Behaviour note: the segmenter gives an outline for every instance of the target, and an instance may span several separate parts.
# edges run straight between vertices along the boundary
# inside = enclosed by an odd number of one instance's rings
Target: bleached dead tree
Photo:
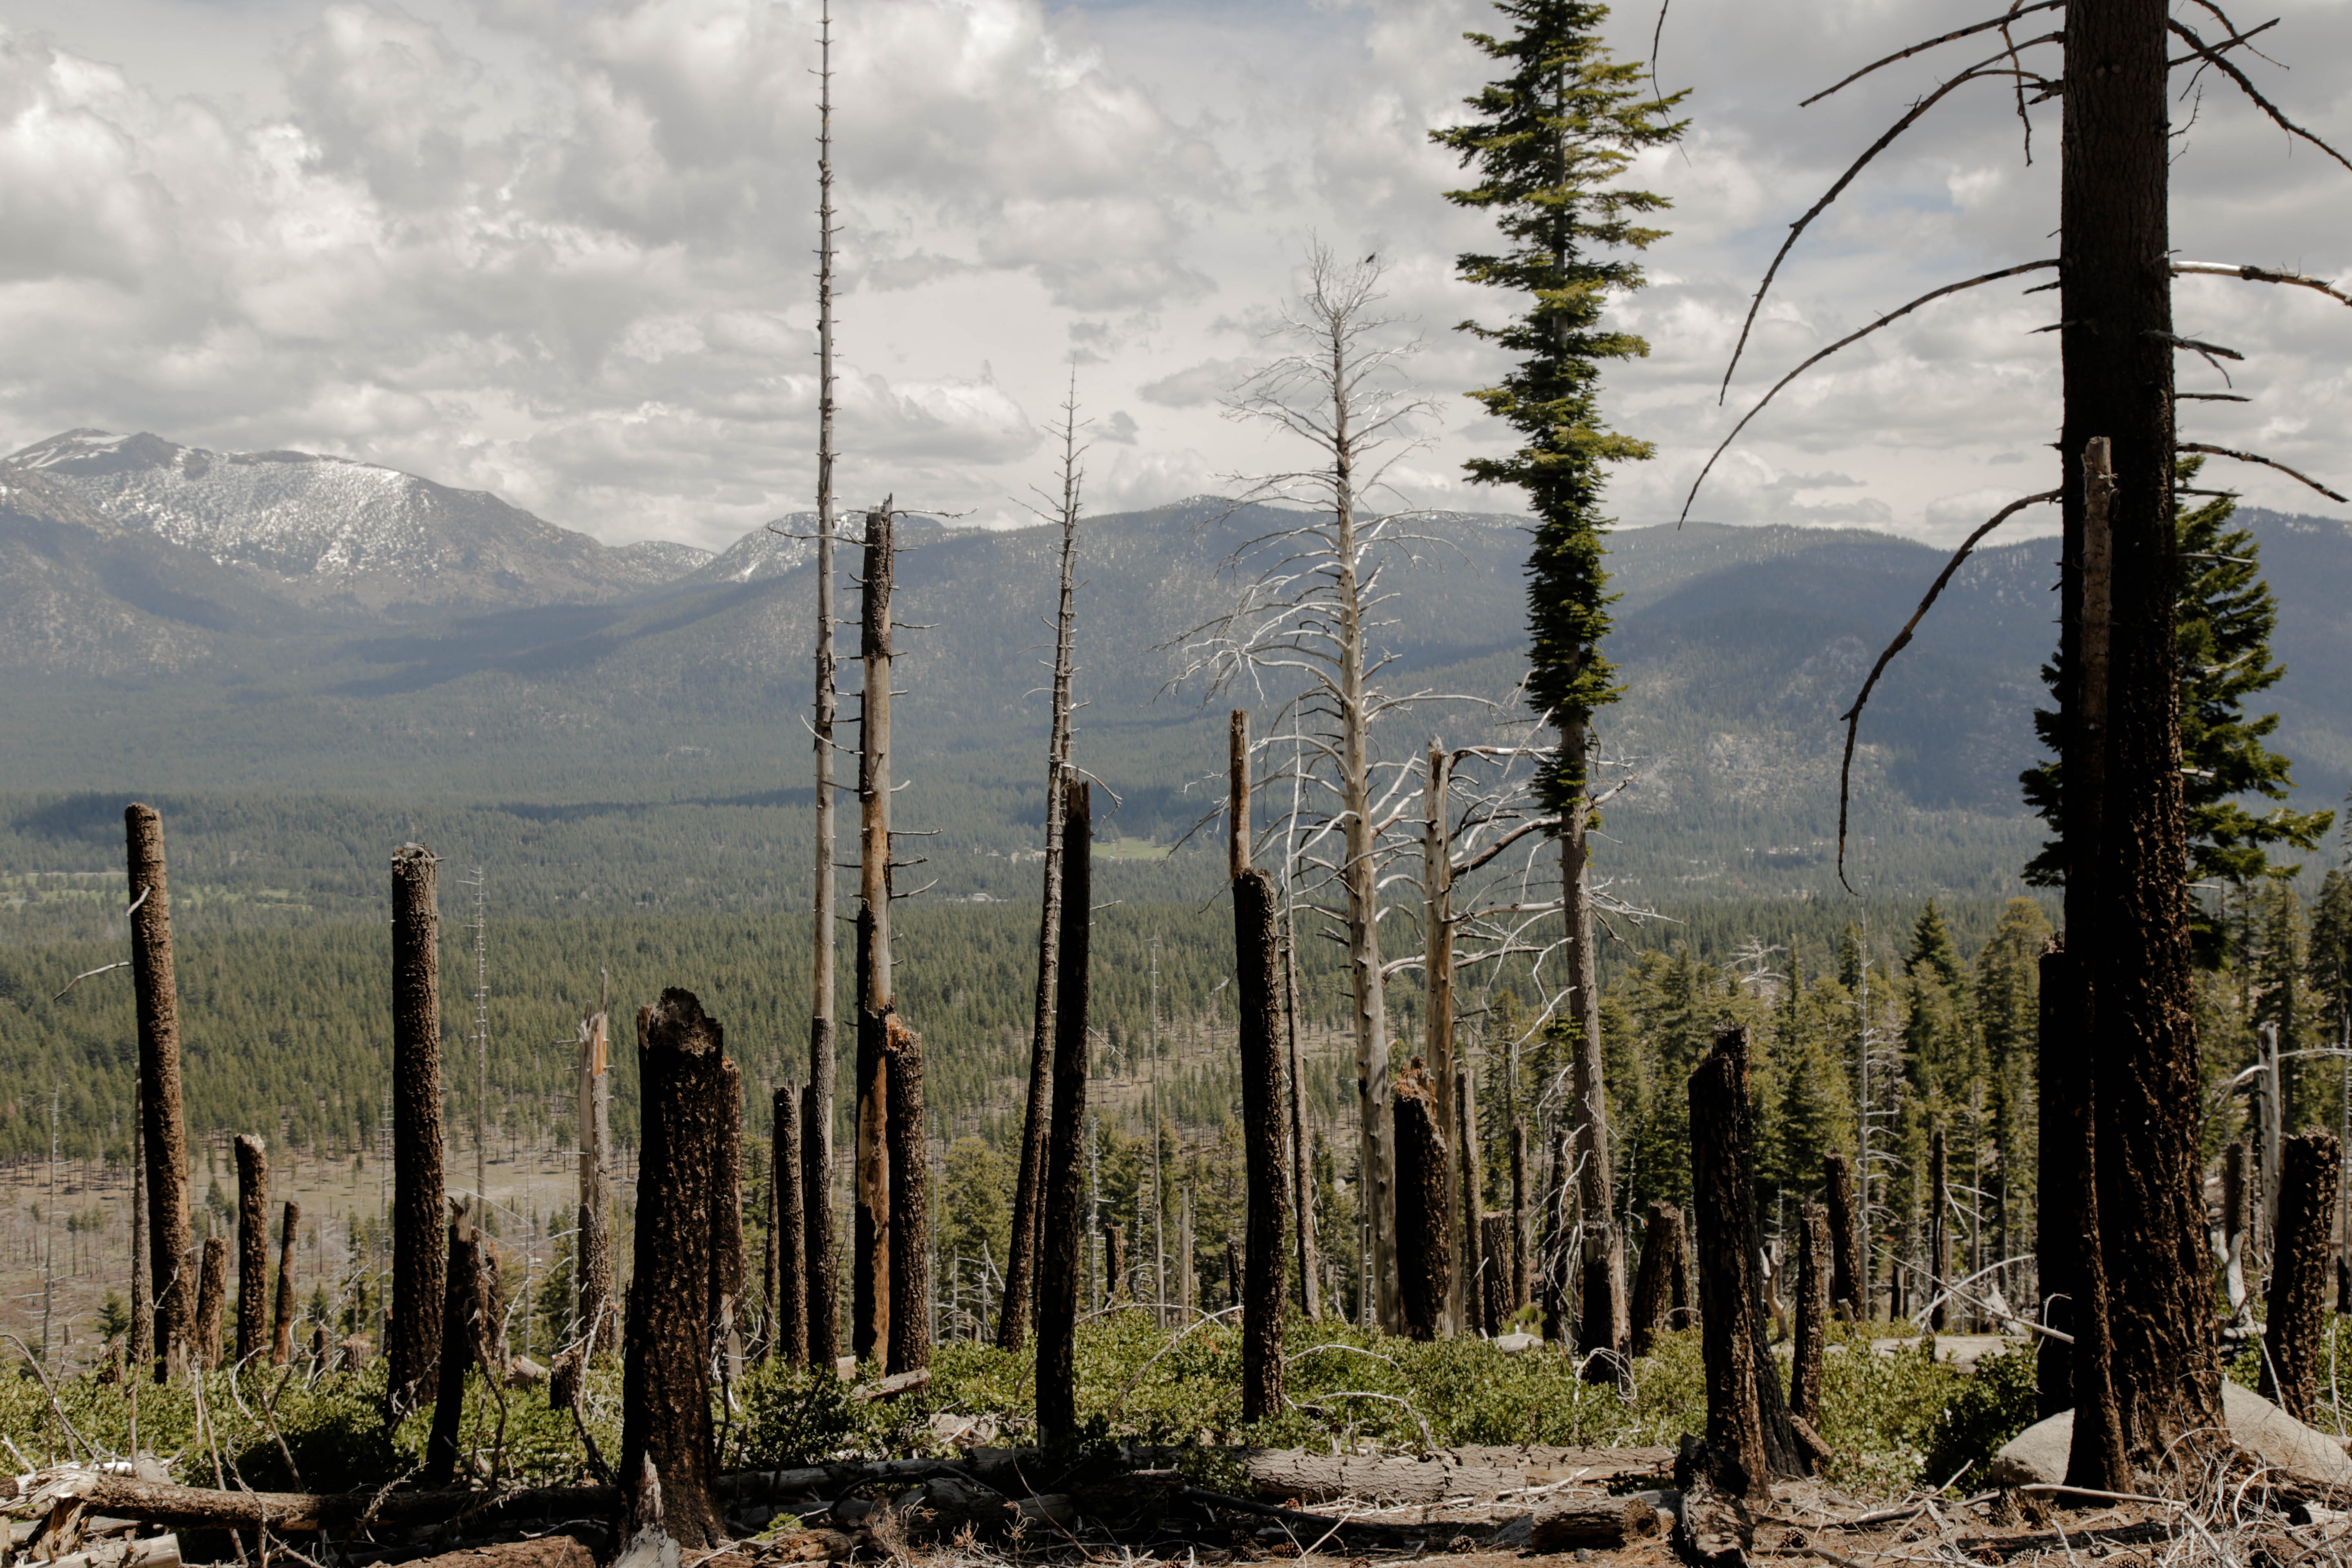
[[[1309,247],[1307,287],[1271,334],[1292,351],[1250,377],[1227,403],[1229,417],[1264,424],[1307,446],[1312,464],[1255,480],[1226,516],[1254,505],[1275,510],[1280,521],[1238,544],[1223,567],[1243,582],[1234,607],[1182,637],[1180,683],[1196,680],[1216,691],[1248,687],[1273,716],[1267,735],[1288,728],[1314,826],[1297,846],[1304,868],[1316,887],[1336,885],[1337,903],[1312,906],[1342,926],[1349,949],[1359,1109],[1362,1204],[1370,1222],[1370,1269],[1381,1326],[1394,1332],[1402,1327],[1397,1288],[1390,1044],[1380,922],[1382,867],[1402,847],[1383,842],[1416,796],[1410,756],[1379,760],[1373,736],[1381,720],[1438,693],[1387,694],[1375,682],[1392,657],[1372,644],[1390,595],[1381,585],[1382,573],[1412,547],[1402,514],[1375,515],[1363,508],[1395,462],[1416,446],[1410,425],[1428,406],[1403,387],[1399,363],[1413,346],[1397,337],[1398,318],[1381,313],[1378,258],[1343,264],[1321,243]]]

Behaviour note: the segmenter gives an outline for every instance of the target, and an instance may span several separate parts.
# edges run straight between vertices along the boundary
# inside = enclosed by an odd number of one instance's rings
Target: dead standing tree
[[[284,1203],[273,1318],[273,1333],[269,1360],[272,1366],[285,1366],[290,1359],[292,1329],[299,1311],[296,1290],[296,1253],[300,1226],[301,1211],[299,1203],[289,1200]]]
[[[2320,1373],[2326,1357],[2326,1307],[2331,1270],[2329,1230],[2334,1215],[2339,1174],[2339,1143],[2334,1134],[2315,1130],[2283,1139],[2282,1170],[2261,1375],[2261,1392],[2299,1421],[2315,1418]]]
[[[422,845],[404,844],[392,858],[393,1132],[394,1136],[393,1272],[387,1322],[387,1408],[395,1420],[418,1407],[438,1359],[446,1265],[438,968],[437,859]]]
[[[267,1345],[269,1298],[268,1202],[269,1181],[268,1161],[261,1140],[249,1134],[236,1137],[234,1146],[238,1180],[237,1288],[238,1292],[235,1359],[240,1365],[264,1354]]]
[[[1073,391],[1064,409],[1062,492],[1057,520],[1061,531],[1060,567],[1053,668],[1045,799],[1045,857],[1028,1090],[1014,1205],[997,1335],[1000,1349],[1020,1350],[1034,1313],[1034,1286],[1051,1116],[1051,1074],[1056,969],[1062,920],[1061,868],[1066,782],[1070,775],[1074,721],[1075,567],[1081,482],[1074,374]]]
[[[833,268],[835,226],[832,197],[829,0],[821,12],[818,323],[819,393],[814,737],[814,768],[810,1077],[802,1101],[802,1132],[806,1354],[811,1364],[829,1369],[838,1354],[838,1277],[832,1204],[836,1063],[835,910],[836,847],[834,760],[837,701],[835,644],[835,400]]]
[[[190,1267],[193,1239],[187,1188],[189,1164],[182,1089],[180,1037],[163,837],[160,816],[152,807],[135,803],[125,809],[127,876],[140,1064],[139,1106],[147,1205],[146,1233],[154,1300],[153,1334],[154,1376],[162,1383],[184,1368],[193,1321],[196,1282]]]
[[[802,1166],[801,1114],[791,1085],[776,1087],[772,1099],[772,1253],[776,1262],[771,1283],[771,1352],[790,1365],[803,1364],[809,1355],[808,1297]]]
[[[1751,326],[1780,263],[1809,225],[1885,150],[1941,100],[1971,80],[2011,86],[2030,135],[2027,92],[2061,101],[2060,257],[2014,265],[1930,291],[1819,352],[1778,382],[1736,426],[1716,456],[1799,374],[1909,312],[1963,289],[2055,267],[2063,396],[2058,488],[2004,507],[1962,545],[1846,712],[1848,771],[1861,710],[1879,676],[1979,539],[2025,506],[2055,500],[2063,507],[2057,807],[2071,940],[2072,1017],[2084,1055],[2084,1142],[2061,1156],[2083,1173],[2075,1204],[2044,1216],[2043,1237],[2074,1260],[2077,1352],[2071,1357],[2078,1415],[2070,1481],[2101,1489],[2128,1489],[2131,1466],[2168,1474],[2182,1462],[2179,1438],[2221,1428],[2220,1378],[2204,1262],[2197,1142],[2200,1096],[2190,963],[2175,623],[2179,580],[2173,479],[2179,454],[2197,450],[2287,468],[2263,457],[2177,439],[2176,396],[2173,383],[2176,351],[2239,358],[2235,351],[2177,336],[2171,318],[2171,278],[2190,272],[2327,289],[2316,279],[2258,268],[2171,260],[2167,97],[2171,68],[2217,69],[2284,130],[2352,165],[2267,100],[2227,54],[2248,40],[2218,4],[2202,4],[2225,34],[2213,45],[2159,0],[2040,0],[1880,59],[1828,90],[1927,49],[1999,28],[2003,47],[1919,99],[1790,229],[1749,310]],[[2064,5],[2065,28],[2020,41],[2011,30],[2019,16]],[[2064,54],[2060,73],[2029,65],[2053,46]],[[2113,1331],[2102,1353],[2084,1336]]]
[[[578,1135],[578,1231],[576,1291],[578,1331],[583,1341],[583,1357],[609,1352],[617,1343],[617,1325],[611,1309],[614,1290],[610,1198],[603,1161],[610,1143],[609,1016],[601,1008],[582,1025],[579,1037]]]
[[[866,516],[861,648],[864,668],[859,767],[861,904],[856,922],[857,1053],[854,1223],[852,1243],[852,1352],[861,1362],[887,1356],[890,1332],[890,1214],[887,1047],[891,1001],[890,903],[891,886],[889,713],[890,691],[890,592],[894,553],[889,503]]]
[[[1240,823],[1234,858],[1242,860],[1232,885],[1234,905],[1239,1042],[1246,1185],[1246,1250],[1242,1277],[1244,1420],[1269,1420],[1284,1409],[1281,1332],[1286,1285],[1285,1234],[1289,1184],[1284,1159],[1281,1026],[1276,931],[1278,900],[1271,877],[1247,866],[1246,744],[1243,744],[1235,807]]]
[[[659,1523],[683,1549],[716,1547],[728,1538],[718,1503],[711,1394],[713,1306],[726,1285],[715,1220],[730,1198],[716,1180],[727,1119],[740,1112],[740,1085],[723,1051],[723,1032],[691,993],[672,987],[639,1014],[637,1028],[643,1116],[639,1195],[626,1325],[623,1383],[622,1478],[632,1531],[654,1521],[644,1516],[649,1500],[658,1499]]]

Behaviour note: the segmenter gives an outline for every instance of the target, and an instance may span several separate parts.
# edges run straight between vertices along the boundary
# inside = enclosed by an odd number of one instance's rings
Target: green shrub
[[[1949,1480],[1971,1490],[1984,1463],[2002,1446],[2038,1419],[2038,1383],[2035,1355],[2030,1348],[2000,1352],[1980,1359],[1972,1376],[1962,1380],[1938,1415],[1925,1462],[1924,1474],[1931,1481]]]

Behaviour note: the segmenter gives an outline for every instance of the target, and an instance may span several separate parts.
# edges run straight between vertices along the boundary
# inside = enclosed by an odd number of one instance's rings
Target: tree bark
[[[772,1097],[772,1224],[775,1237],[776,1270],[771,1291],[772,1351],[788,1367],[805,1363],[809,1350],[807,1266],[799,1103],[790,1084],[776,1087]]]
[[[2315,1420],[2321,1366],[2325,1360],[2326,1297],[2330,1273],[2330,1235],[2338,1185],[2340,1145],[2334,1134],[2315,1130],[2283,1140],[2281,1183],[2263,1349],[2261,1392],[2298,1420]]]
[[[715,1124],[710,1154],[711,1178],[709,1224],[712,1249],[712,1268],[709,1290],[710,1353],[723,1378],[730,1385],[740,1374],[741,1348],[736,1310],[747,1283],[747,1261],[742,1226],[742,1100],[740,1068],[722,1055],[719,1063],[721,1101]]]
[[[1553,1500],[1538,1507],[1530,1521],[1529,1551],[1539,1555],[1558,1554],[1581,1549],[1619,1550],[1660,1533],[1658,1509],[1641,1497]]]
[[[717,1167],[723,1122],[734,1107],[721,1029],[689,992],[670,987],[637,1017],[642,1130],[634,1260],[625,1325],[620,1477],[642,1479],[648,1471],[658,1482],[664,1528],[686,1550],[702,1550],[727,1539],[718,1505],[710,1392],[711,1307],[720,1279],[712,1221],[719,1198]],[[628,1484],[629,1533],[642,1527],[643,1488]]]
[[[289,1200],[283,1205],[278,1265],[276,1282],[273,1331],[269,1360],[272,1366],[284,1366],[290,1361],[292,1327],[299,1310],[297,1297],[296,1263],[301,1213],[299,1203]]]
[[[1129,1294],[1127,1288],[1127,1234],[1125,1226],[1107,1220],[1103,1226],[1106,1275],[1106,1300],[1114,1302],[1123,1300]]]
[[[997,1335],[998,1347],[1012,1352],[1022,1348],[1034,1315],[1034,1289],[1052,1114],[1051,1102],[1056,969],[1062,921],[1062,866],[1066,795],[1071,751],[1076,495],[1070,430],[1066,427],[1065,497],[1055,665],[1045,797],[1045,855],[1030,1065],[1023,1141]]]
[[[135,803],[125,809],[127,883],[133,908],[129,915],[140,1061],[140,1112],[148,1215],[146,1236],[154,1300],[152,1346],[156,1381],[166,1381],[183,1368],[193,1327],[196,1281],[186,1273],[194,1247],[187,1188],[188,1153],[183,1103],[180,1036],[163,833],[158,811]]]
[[[1864,1227],[1857,1205],[1854,1175],[1851,1161],[1843,1152],[1831,1152],[1823,1155],[1825,1198],[1832,1242],[1830,1290],[1832,1303],[1843,1304],[1857,1321],[1868,1320],[1867,1279],[1863,1244]]]
[[[892,1194],[890,1191],[887,1084],[888,1021],[895,1005],[891,936],[891,604],[895,553],[893,520],[888,503],[867,514],[861,617],[861,655],[864,666],[859,767],[861,907],[858,918],[857,1153],[853,1247],[853,1352],[861,1362],[885,1358],[890,1350]]]
[[[156,1363],[154,1302],[152,1288],[152,1266],[147,1245],[150,1223],[147,1197],[143,1097],[138,1079],[134,1077],[131,1165],[132,1190],[130,1220],[131,1242],[131,1321],[127,1332],[127,1377],[147,1376]]]
[[[1461,1291],[1464,1316],[1461,1321],[1465,1331],[1493,1335],[1499,1326],[1486,1310],[1483,1280],[1479,1268],[1484,1248],[1483,1176],[1480,1144],[1476,1134],[1475,1079],[1467,1067],[1457,1068],[1454,1126],[1461,1197],[1458,1231],[1463,1242],[1458,1254],[1471,1280]]]
[[[238,1244],[236,1361],[241,1364],[264,1353],[267,1348],[269,1297],[268,1200],[269,1172],[266,1151],[259,1138],[247,1134],[236,1136],[234,1145],[238,1181]]]
[[[1478,1275],[1481,1314],[1490,1326],[1490,1331],[1500,1332],[1511,1314],[1507,1274],[1510,1252],[1507,1215],[1496,1215],[1484,1217],[1481,1226]]]
[[[1597,955],[1589,874],[1589,804],[1580,791],[1561,826],[1559,837],[1563,879],[1564,945],[1577,1034],[1572,1046],[1572,1121],[1575,1140],[1581,1247],[1579,1286],[1581,1305],[1578,1349],[1623,1352],[1626,1342],[1622,1242],[1615,1227]],[[1587,777],[1589,733],[1583,715],[1563,715],[1559,731],[1563,767],[1575,779]],[[1605,1382],[1618,1375],[1608,1356],[1588,1359],[1586,1377]]]
[[[1808,1203],[1801,1210],[1801,1238],[1798,1259],[1797,1301],[1789,1403],[1791,1415],[1818,1429],[1822,1417],[1822,1396],[1830,1304],[1831,1245],[1828,1217],[1823,1206]]]
[[[891,1303],[887,1373],[897,1375],[931,1365],[930,1265],[929,1227],[929,1173],[923,1076],[924,1061],[922,1038],[893,1013],[888,1019],[887,1059],[891,1205],[890,1265]]]
[[[422,1478],[423,1485],[437,1489],[450,1486],[457,1472],[467,1373],[476,1364],[478,1342],[487,1312],[483,1248],[463,1200],[451,1200],[438,1380]]]
[[[1233,884],[1235,915],[1235,964],[1246,1200],[1246,1253],[1244,1274],[1242,1371],[1244,1421],[1270,1419],[1285,1408],[1282,1325],[1286,1291],[1285,1240],[1289,1196],[1284,1157],[1281,1021],[1278,994],[1276,887],[1265,871],[1245,868]],[[1237,801],[1246,820],[1245,792]]]
[[[223,1319],[229,1264],[226,1238],[215,1235],[206,1237],[202,1246],[193,1335],[193,1357],[195,1364],[204,1370],[216,1370],[223,1365]]]
[[[393,1277],[386,1328],[387,1406],[394,1421],[418,1407],[438,1359],[446,1267],[438,968],[437,860],[423,845],[406,844],[394,850],[392,862],[393,943]]]
[[[2071,1337],[2075,1331],[2081,1287],[2081,1211],[2074,1196],[2091,1178],[2084,1141],[2088,1134],[2082,1025],[2082,970],[2074,956],[2055,943],[2040,956],[2038,1025],[2039,1133],[2037,1159],[2036,1260],[2042,1325]],[[2037,1335],[2038,1415],[2045,1419],[2074,1406],[2074,1346],[2071,1340]]]
[[[1707,1440],[1711,1479],[1727,1496],[1764,1496],[1769,1478],[1804,1474],[1780,1390],[1778,1369],[1765,1339],[1753,1198],[1754,1132],[1751,1120],[1748,1040],[1745,1027],[1724,1026],[1689,1083],[1690,1129],[1699,1266],[1698,1280],[1708,1406]]]
[[[1084,1136],[1088,1068],[1087,1036],[1091,898],[1091,815],[1089,787],[1084,781],[1066,780],[1061,891],[1065,911],[1058,957],[1052,1114],[1040,1251],[1035,1387],[1040,1434],[1049,1442],[1068,1440],[1076,1431],[1074,1342],[1080,1281],[1084,1221]]]
[[[1948,1215],[1948,1205],[1947,1134],[1940,1125],[1932,1131],[1929,1167],[1929,1215],[1927,1227],[1927,1238],[1931,1328],[1940,1332],[1947,1327],[1948,1310],[1943,1298],[1950,1268]]]
[[[1422,1060],[1416,1057],[1396,1081],[1391,1095],[1394,1122],[1396,1263],[1403,1332],[1418,1341],[1436,1338],[1443,1327],[1451,1282],[1446,1235],[1452,1222],[1447,1142],[1439,1121],[1434,1085]]]
[[[1436,1126],[1449,1139],[1459,1138],[1460,1117],[1456,1110],[1454,924],[1449,757],[1442,742],[1433,738],[1427,751],[1423,785],[1423,910],[1424,999],[1423,1052],[1437,1101]],[[1449,1205],[1444,1234],[1452,1262],[1443,1333],[1459,1332],[1467,1323],[1467,1292],[1475,1278],[1479,1233],[1463,1226],[1464,1214]]]
[[[461,1516],[494,1519],[583,1516],[610,1510],[615,1489],[605,1487],[546,1488],[519,1491],[499,1500],[480,1490],[388,1492],[381,1487],[348,1493],[287,1493],[201,1489],[103,1473],[75,1475],[72,1490],[89,1515],[124,1518],[177,1529],[255,1530],[264,1525],[278,1533],[352,1532],[363,1523],[383,1530],[445,1521]]]
[[[579,1333],[584,1337],[586,1357],[610,1352],[618,1342],[618,1326],[613,1310],[614,1279],[610,1198],[604,1166],[604,1152],[610,1146],[609,1016],[602,1008],[592,1019],[583,1046],[579,1089],[579,1213],[576,1279]]]
[[[1660,1200],[1651,1202],[1631,1304],[1629,1353],[1636,1358],[1651,1353],[1658,1334],[1672,1329],[1675,1277],[1685,1247],[1683,1216],[1679,1209]]]
[[[1528,1231],[1527,1130],[1524,1120],[1514,1113],[1509,1131],[1508,1152],[1511,1196],[1509,1267],[1510,1305],[1515,1313],[1531,1300],[1531,1262]]]
[[[1287,1087],[1297,1254],[1302,1310],[1309,1322],[1321,1319],[1321,1266],[1314,1209],[1315,1183],[1306,1115],[1303,1064],[1298,1043],[1298,987],[1297,960],[1295,903],[1286,906],[1285,941],[1283,944],[1284,1019],[1287,1061]]]
[[[2088,471],[2095,437],[2112,442],[2110,628],[2104,681],[2081,637],[2061,663],[2081,674],[2064,725],[2069,932],[2084,946],[2101,1260],[2111,1295],[2114,1380],[2128,1459],[2154,1471],[2191,1461],[2175,1442],[2194,1429],[2221,1429],[2221,1388],[2206,1266],[2197,1148],[2201,1095],[2193,1004],[2175,637],[2179,567],[2174,521],[2173,353],[2168,232],[2168,8],[2162,0],[2078,0],[2067,9],[2061,164],[2061,300],[2066,551],[2082,581],[2072,609],[2088,633],[2099,476]],[[2077,844],[2078,807],[2089,809],[2089,833]]]

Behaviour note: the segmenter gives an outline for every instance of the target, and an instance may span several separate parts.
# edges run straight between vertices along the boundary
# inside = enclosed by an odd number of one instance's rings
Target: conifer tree
[[[1559,744],[1539,771],[1537,792],[1559,824],[1571,1016],[1579,1027],[1574,1080],[1583,1256],[1580,1270],[1585,1347],[1618,1349],[1624,1334],[1622,1246],[1612,1216],[1597,958],[1586,863],[1589,823],[1587,779],[1592,712],[1616,698],[1612,667],[1601,651],[1611,600],[1601,559],[1602,464],[1649,457],[1651,446],[1611,430],[1601,420],[1597,387],[1602,363],[1646,354],[1643,339],[1601,326],[1608,296],[1641,287],[1641,269],[1622,256],[1662,237],[1635,220],[1667,205],[1664,197],[1615,184],[1639,151],[1677,141],[1685,123],[1669,118],[1678,100],[1644,92],[1638,64],[1614,62],[1599,33],[1608,8],[1584,0],[1496,0],[1512,31],[1465,36],[1506,73],[1467,100],[1473,121],[1430,133],[1478,175],[1478,184],[1446,194],[1450,202],[1492,214],[1508,249],[1461,256],[1457,268],[1464,279],[1526,297],[1521,313],[1501,328],[1465,322],[1464,329],[1516,354],[1517,367],[1498,384],[1471,394],[1524,437],[1517,452],[1466,464],[1474,482],[1519,486],[1538,521],[1529,565],[1530,699],[1558,730]]]

